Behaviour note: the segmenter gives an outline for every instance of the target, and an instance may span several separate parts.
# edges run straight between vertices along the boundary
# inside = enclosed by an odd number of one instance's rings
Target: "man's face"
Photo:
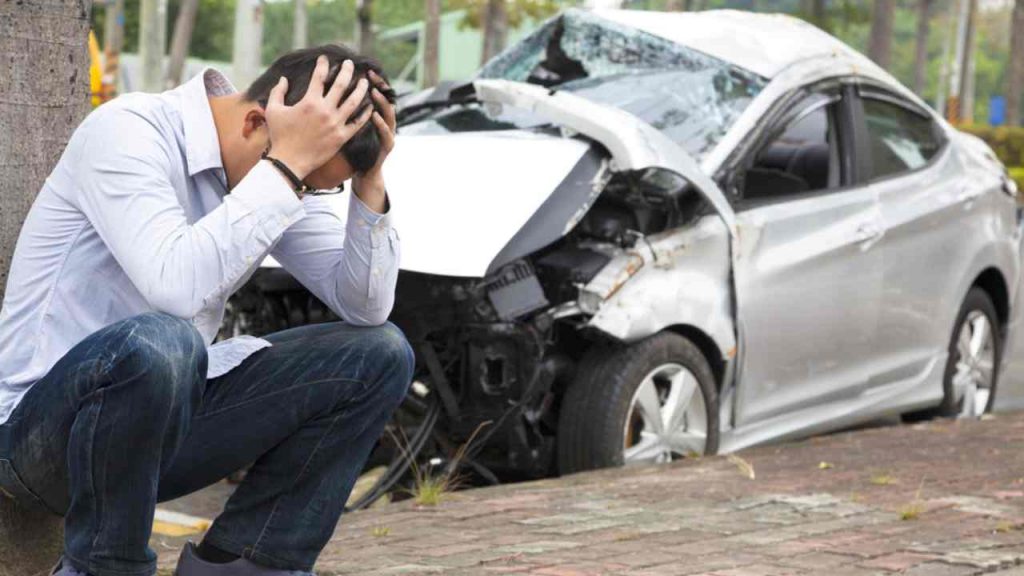
[[[332,159],[322,166],[309,174],[304,181],[307,185],[316,189],[325,190],[329,190],[337,188],[354,175],[354,171],[346,159],[340,154],[336,154]]]

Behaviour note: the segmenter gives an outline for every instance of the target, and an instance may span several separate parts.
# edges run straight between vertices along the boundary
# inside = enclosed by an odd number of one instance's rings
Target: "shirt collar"
[[[236,89],[222,73],[212,68],[205,68],[193,78],[181,86],[182,100],[182,113],[187,163],[190,177],[205,170],[216,169],[223,169],[221,154],[216,128],[208,97],[224,96],[236,93]]]

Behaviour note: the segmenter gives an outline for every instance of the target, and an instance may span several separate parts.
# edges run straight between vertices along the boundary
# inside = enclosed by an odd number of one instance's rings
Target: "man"
[[[65,553],[54,573],[64,576],[148,576],[155,572],[155,554],[147,547],[156,503],[196,491],[251,463],[252,467],[198,547],[186,546],[177,569],[182,576],[307,574],[330,537],[357,476],[390,415],[403,399],[413,371],[413,353],[399,330],[385,322],[393,302],[400,245],[391,225],[381,166],[394,144],[394,97],[377,64],[339,46],[322,46],[282,56],[242,95],[218,72],[208,69],[182,87],[159,95],[130,94],[98,108],[79,126],[28,214],[16,247],[0,319],[0,489],[20,504],[44,507],[65,517]],[[228,296],[246,280],[270,254],[346,322],[291,329],[262,339],[242,337],[213,345]],[[340,221],[314,189],[335,189],[352,177],[347,223]]]

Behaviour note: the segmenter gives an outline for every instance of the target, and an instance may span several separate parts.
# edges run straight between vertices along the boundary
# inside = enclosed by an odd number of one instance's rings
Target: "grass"
[[[371,531],[371,535],[375,537],[387,537],[390,533],[390,528],[386,526],[374,526]]]
[[[1011,167],[1008,169],[1011,177],[1017,183],[1018,187],[1021,191],[1024,191],[1024,166],[1019,167]]]
[[[887,486],[898,483],[894,477],[887,473],[880,473],[873,475],[870,479],[871,484],[879,486]]]
[[[468,448],[482,428],[491,424],[490,420],[482,423],[476,428],[467,441],[460,446],[452,459],[442,472],[436,472],[430,467],[421,467],[409,452],[407,440],[394,439],[396,444],[409,461],[413,477],[413,486],[408,491],[416,503],[421,506],[437,506],[452,492],[459,487],[463,478],[457,474],[460,463],[464,458]]]
[[[913,500],[901,508],[899,512],[901,520],[906,521],[910,521],[917,520],[925,510],[923,503],[920,498],[921,493],[926,478],[922,478]]]

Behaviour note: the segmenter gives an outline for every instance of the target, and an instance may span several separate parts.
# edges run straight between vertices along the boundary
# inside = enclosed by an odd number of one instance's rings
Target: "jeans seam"
[[[348,378],[329,378],[304,382],[287,388],[281,389],[240,402],[227,407],[223,407],[211,412],[196,415],[193,419],[198,420],[219,415],[225,412],[243,407],[255,402],[261,401],[274,396],[312,385],[327,383],[340,383],[342,382],[359,384],[364,391],[367,386],[364,380]]]
[[[89,482],[91,493],[91,498],[94,506],[95,514],[94,521],[96,525],[89,551],[90,557],[95,549],[103,527],[103,514],[101,498],[97,498],[97,491],[95,481],[95,472],[97,468],[95,463],[96,453],[96,430],[98,422],[101,416],[104,403],[105,394],[103,394],[101,389],[97,402],[98,404],[97,413],[90,423],[90,435]]]
[[[341,413],[335,416],[314,447],[299,473],[289,487],[289,491],[302,479],[323,443],[324,439],[328,436],[335,426],[339,419],[348,414],[349,410],[347,409]],[[261,553],[259,547],[277,511],[283,497],[281,494],[276,500],[273,507],[258,536],[252,547],[253,553]]]

